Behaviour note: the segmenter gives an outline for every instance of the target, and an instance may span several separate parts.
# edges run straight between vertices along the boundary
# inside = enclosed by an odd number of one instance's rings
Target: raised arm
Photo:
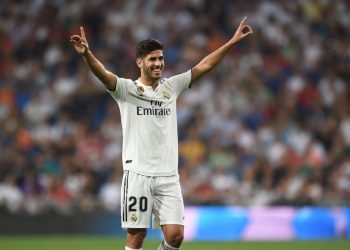
[[[241,22],[234,35],[229,41],[208,55],[200,61],[197,65],[192,68],[192,78],[191,82],[193,83],[216,66],[225,56],[235,44],[249,35],[253,33],[252,28],[248,25],[245,24],[247,17],[244,17],[244,18]]]
[[[81,34],[79,35],[73,35],[70,37],[70,41],[74,46],[75,50],[83,57],[86,63],[89,67],[96,77],[100,79],[107,89],[111,91],[115,90],[117,82],[117,76],[106,69],[102,63],[97,59],[89,49],[88,43],[85,35],[84,28],[80,26],[80,30]]]

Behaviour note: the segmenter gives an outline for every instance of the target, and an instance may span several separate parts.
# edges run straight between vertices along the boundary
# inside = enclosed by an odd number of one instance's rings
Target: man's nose
[[[161,65],[161,61],[160,60],[156,60],[155,63],[156,66],[160,66]]]

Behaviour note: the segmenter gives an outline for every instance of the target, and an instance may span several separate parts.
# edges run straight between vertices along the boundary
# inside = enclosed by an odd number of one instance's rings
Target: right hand
[[[70,37],[70,41],[74,46],[75,50],[80,54],[83,55],[87,53],[89,49],[89,47],[86,38],[85,34],[84,29],[81,25],[80,27],[80,30],[81,34],[79,35],[73,35]]]

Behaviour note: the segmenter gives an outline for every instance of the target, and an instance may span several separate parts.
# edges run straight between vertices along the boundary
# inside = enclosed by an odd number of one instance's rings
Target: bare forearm
[[[192,69],[192,82],[196,81],[197,80],[202,76],[214,68],[222,60],[235,44],[236,43],[231,40],[226,43],[205,57],[193,68]]]
[[[83,56],[84,60],[96,77],[100,80],[101,80],[108,90],[115,90],[116,80],[116,76],[107,70],[106,69],[102,63],[96,58],[90,50],[87,50],[84,54]]]
[[[235,44],[247,36],[251,34],[252,34],[252,30],[250,26],[244,24],[246,17],[241,21],[241,22],[234,35],[229,41],[208,55],[201,60],[196,66],[192,68],[192,78],[191,82],[193,82],[197,80],[216,66],[226,55]]]
[[[202,59],[198,65],[199,66],[200,66],[203,71],[203,73],[206,73],[212,69],[223,59],[233,46],[235,44],[230,41],[220,47]]]

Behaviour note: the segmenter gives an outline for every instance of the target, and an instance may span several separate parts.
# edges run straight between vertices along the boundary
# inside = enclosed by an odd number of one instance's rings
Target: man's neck
[[[147,86],[151,86],[153,90],[155,90],[159,83],[159,79],[155,80],[152,80],[142,76],[140,76],[139,81],[143,84]]]

